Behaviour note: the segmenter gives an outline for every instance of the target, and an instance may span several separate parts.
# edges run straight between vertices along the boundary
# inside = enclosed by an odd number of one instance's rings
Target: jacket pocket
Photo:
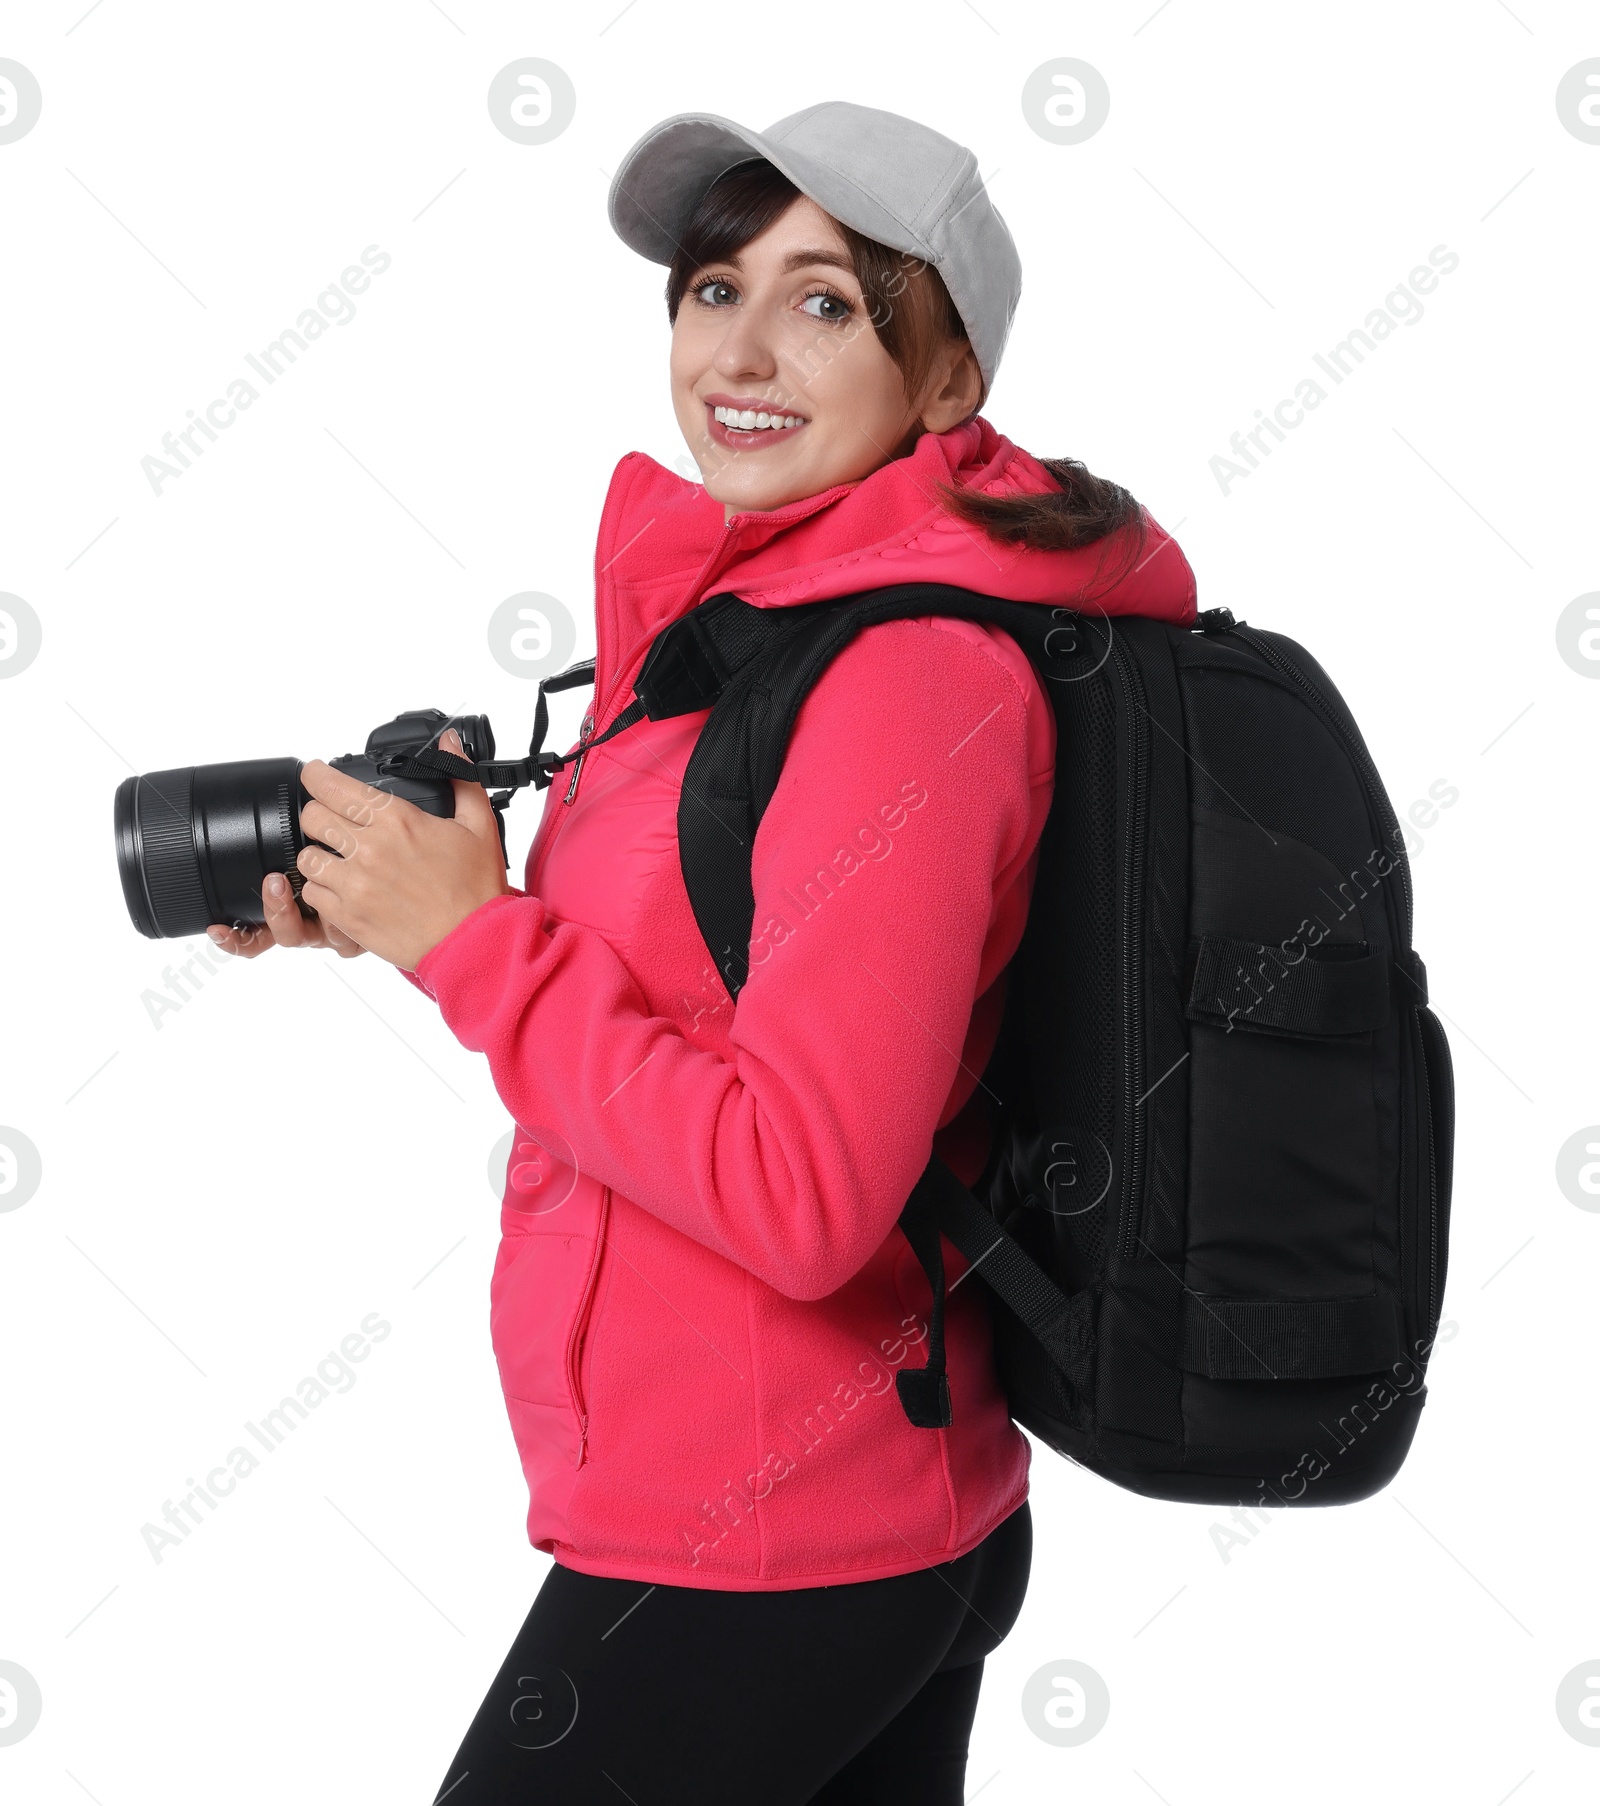
[[[509,1206],[502,1209],[502,1234],[490,1287],[491,1339],[506,1399],[539,1408],[546,1447],[559,1445],[573,1466],[581,1466],[586,1456],[588,1417],[581,1377],[581,1356],[594,1305],[610,1192],[593,1181],[581,1179],[570,1198],[548,1217],[530,1217]],[[510,1412],[515,1430],[519,1413]]]
[[[589,1423],[588,1405],[583,1382],[583,1357],[594,1313],[605,1246],[605,1233],[610,1213],[611,1191],[606,1187],[602,1192],[592,1252],[579,1304],[568,1337],[565,1353],[569,1394],[579,1422],[579,1448],[575,1465],[581,1466],[586,1457]]]

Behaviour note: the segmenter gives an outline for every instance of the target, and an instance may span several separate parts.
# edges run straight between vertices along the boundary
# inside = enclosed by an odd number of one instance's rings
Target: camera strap
[[[500,815],[517,789],[530,785],[545,790],[560,770],[645,717],[658,720],[711,707],[734,673],[774,637],[767,610],[755,609],[730,591],[711,597],[660,632],[651,644],[634,684],[634,697],[602,734],[581,739],[569,755],[543,749],[549,723],[547,694],[589,684],[595,679],[595,660],[591,657],[539,681],[534,724],[527,757],[515,760],[469,760],[431,743],[418,752],[390,755],[379,768],[388,775],[479,782],[487,789],[504,786],[489,799]]]
[[[644,701],[636,699],[597,737],[582,739],[570,755],[546,751],[543,744],[549,727],[548,693],[592,683],[596,664],[591,657],[539,682],[534,725],[527,757],[513,760],[469,760],[433,744],[415,753],[395,754],[381,765],[384,774],[482,783],[485,788],[503,787],[489,799],[497,813],[502,812],[517,789],[530,785],[545,790],[560,770],[590,749],[632,726],[646,713]]]

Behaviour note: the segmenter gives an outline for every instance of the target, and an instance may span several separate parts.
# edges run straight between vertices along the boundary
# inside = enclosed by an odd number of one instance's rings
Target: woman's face
[[[916,399],[907,396],[902,374],[874,332],[844,241],[830,215],[803,196],[737,254],[704,266],[690,277],[674,324],[670,366],[675,413],[710,495],[724,504],[726,519],[741,511],[772,509],[863,476],[909,449],[918,428],[940,432],[964,419],[977,403],[982,378],[965,342],[947,342]]]

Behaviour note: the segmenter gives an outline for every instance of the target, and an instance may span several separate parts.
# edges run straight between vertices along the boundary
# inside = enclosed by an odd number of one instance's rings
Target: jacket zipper
[[[571,806],[577,793],[581,773],[586,757],[586,742],[609,723],[611,704],[623,686],[615,681],[601,694],[601,679],[604,649],[597,642],[594,707],[584,718],[571,777],[563,797],[563,804]],[[724,532],[708,555],[689,593],[698,596],[739,549],[736,530],[729,521]],[[647,649],[654,635],[647,636],[644,647],[635,647],[624,663],[623,670],[632,668],[635,654]]]
[[[578,1459],[574,1465],[581,1467],[586,1457],[589,1418],[581,1377],[582,1353],[591,1315],[603,1250],[612,1192],[607,1186],[603,1190],[595,1237],[594,1250],[568,1342],[567,1361],[569,1390],[579,1422],[580,1440]]]
[[[571,804],[576,793],[579,777],[586,754],[586,745],[593,732],[595,716],[593,706],[585,715],[581,724],[578,745],[580,749],[575,760],[569,784],[562,801],[567,805]]]
[[[539,879],[550,845],[554,840],[565,817],[562,810],[547,808],[536,830],[525,867],[525,884],[530,893],[537,894]],[[594,710],[592,704],[580,723],[579,746],[593,735]],[[575,787],[569,780],[569,792]],[[570,794],[562,800],[570,802]]]
[[[1143,1085],[1143,1014],[1140,1008],[1142,961],[1144,830],[1148,776],[1145,718],[1133,656],[1113,637],[1113,661],[1123,693],[1127,726],[1128,827],[1125,839],[1122,905],[1122,957],[1121,988],[1123,1053],[1124,1119],[1128,1126],[1128,1154],[1122,1192],[1119,1253],[1122,1260],[1133,1260],[1142,1224],[1142,1195],[1144,1148]]]

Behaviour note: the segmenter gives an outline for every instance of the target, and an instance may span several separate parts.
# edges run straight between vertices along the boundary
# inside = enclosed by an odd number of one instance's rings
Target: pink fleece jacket
[[[896,1367],[924,1362],[929,1287],[895,1220],[933,1146],[970,1180],[987,1150],[977,1085],[999,1027],[1006,965],[1019,942],[1054,775],[1054,715],[1030,664],[1005,633],[929,616],[866,629],[831,666],[801,709],[781,781],[753,844],[755,919],[748,982],[734,1007],[701,941],[682,881],[675,834],[681,778],[705,714],[639,724],[584,757],[574,791],[565,772],[549,789],[521,891],[486,902],[426,955],[414,976],[464,1046],[487,1055],[496,1089],[517,1123],[490,1292],[491,1336],[530,1496],[528,1538],[568,1568],[647,1582],[760,1591],[873,1579],[956,1558],[980,1541],[1026,1497],[1029,1451],[997,1384],[984,1287],[957,1284],[947,1308],[947,1352],[954,1421],[946,1431],[912,1427],[893,1387]],[[1049,490],[1049,473],[979,416],[859,480],[775,510],[734,515],[641,453],[618,464],[604,509],[596,555],[596,732],[621,711],[654,632],[707,596],[730,588],[756,605],[780,607],[923,578],[1044,605],[1069,604],[1096,574],[1101,548],[1052,553],[1008,547],[950,518],[934,495],[945,479],[1003,494]],[[1153,522],[1140,567],[1096,606],[1183,622],[1194,617],[1194,579],[1182,552]],[[946,1243],[949,1282],[965,1263]]]

